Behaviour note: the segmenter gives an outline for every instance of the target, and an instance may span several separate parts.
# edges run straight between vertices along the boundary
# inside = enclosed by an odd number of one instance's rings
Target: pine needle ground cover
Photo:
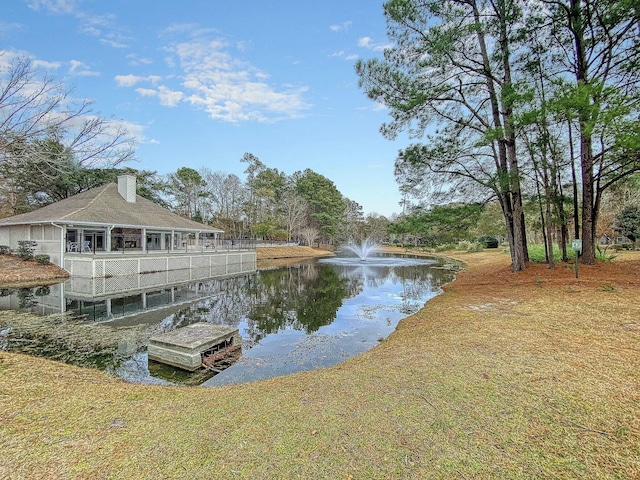
[[[52,263],[44,265],[40,264],[34,260],[23,260],[15,255],[2,254],[0,257],[0,287],[15,287],[19,286],[24,287],[31,285],[40,285],[44,283],[55,283],[63,281],[69,277],[69,273]]]
[[[466,263],[467,269],[419,312],[401,321],[395,333],[370,351],[335,367],[241,385],[213,388],[163,387],[128,384],[99,372],[18,354],[0,351],[0,478],[245,478],[249,479],[297,478],[357,479],[502,478],[640,478],[640,257],[628,253],[611,262],[581,268],[577,280],[571,265],[559,265],[552,272],[543,265],[531,265],[523,272],[511,273],[508,255],[494,251],[451,255]]]

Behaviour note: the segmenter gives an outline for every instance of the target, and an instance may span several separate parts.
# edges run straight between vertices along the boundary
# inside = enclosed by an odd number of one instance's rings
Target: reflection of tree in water
[[[453,279],[453,273],[448,269],[427,268],[423,265],[404,265],[386,266],[361,264],[363,265],[342,265],[336,267],[342,278],[348,278],[352,285],[360,285],[354,295],[360,292],[362,284],[372,288],[377,288],[389,281],[395,284],[402,283],[405,299],[412,299],[421,298],[426,293],[434,290]]]
[[[391,277],[392,281],[403,284],[403,300],[407,301],[418,300],[424,298],[425,294],[439,289],[442,285],[451,281],[454,277],[453,273],[450,269],[432,268],[427,269],[417,266],[400,266],[395,268]]]
[[[32,307],[36,304],[35,297],[34,289],[30,288],[20,288],[17,295],[19,302],[19,308],[23,309]]]
[[[338,271],[341,277],[348,279],[351,284],[354,291],[353,295],[357,295],[365,285],[371,288],[376,288],[384,284],[391,270],[390,267],[368,265],[364,263],[360,263],[352,265],[340,265],[335,267]]]
[[[238,326],[242,320],[247,320],[247,331],[242,334],[248,334],[252,342],[257,342],[269,333],[274,333],[282,329],[291,328],[309,333],[333,321],[342,302],[355,288],[347,288],[347,282],[339,277],[334,269],[312,263],[303,263],[284,268],[260,271],[255,275],[202,282],[197,286],[199,290],[205,289],[211,296],[181,309],[169,317],[159,326],[159,330],[168,331],[194,323],[201,322],[231,326]]]
[[[237,326],[247,310],[248,306],[248,300],[247,291],[255,280],[254,275],[246,275],[239,277],[209,280],[198,285],[199,290],[211,293],[211,297],[206,298],[179,310],[162,322],[160,329],[166,331],[200,322],[206,322],[220,325]]]
[[[334,268],[311,263],[306,263],[276,270],[263,271],[259,273],[258,279],[250,293],[253,299],[250,311],[247,315],[249,332],[252,338],[259,337],[287,328],[291,328],[309,333],[333,321],[340,306],[349,293],[345,280],[340,278]]]
[[[345,280],[340,278],[336,271],[332,268],[323,266],[319,268],[320,274],[316,283],[307,285],[297,311],[297,328],[294,324],[294,328],[303,329],[308,333],[318,330],[322,326],[330,324],[336,317],[336,313],[342,304],[345,298],[353,297],[353,288]]]

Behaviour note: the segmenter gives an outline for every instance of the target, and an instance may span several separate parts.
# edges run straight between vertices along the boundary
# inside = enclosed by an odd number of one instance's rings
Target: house
[[[15,250],[21,240],[36,241],[36,253],[49,255],[51,261],[73,274],[90,278],[208,267],[216,265],[216,270],[231,274],[255,270],[255,248],[234,242],[233,249],[222,241],[223,231],[184,218],[136,194],[136,177],[132,175],[120,175],[116,183],[106,184],[25,214],[0,219],[0,245],[6,245]],[[236,267],[220,269],[221,263]]]

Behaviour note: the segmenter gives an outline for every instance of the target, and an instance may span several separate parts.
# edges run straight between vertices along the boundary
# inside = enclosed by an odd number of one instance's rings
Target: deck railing
[[[250,251],[256,249],[256,241],[252,239],[220,239],[213,241],[204,241],[196,243],[192,240],[184,243],[180,246],[172,249],[148,248],[144,250],[140,247],[133,247],[125,245],[119,248],[108,251],[104,249],[95,248],[95,246],[89,245],[79,248],[67,241],[67,245],[66,252],[70,254],[87,255],[120,254],[147,254],[162,253],[162,254],[207,253],[239,251]]]

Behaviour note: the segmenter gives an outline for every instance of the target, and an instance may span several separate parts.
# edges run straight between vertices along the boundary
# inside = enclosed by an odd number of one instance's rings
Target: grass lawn
[[[96,478],[397,479],[640,478],[640,254],[627,252],[612,262],[580,267],[580,278],[576,280],[572,265],[559,264],[553,272],[544,265],[531,265],[523,272],[511,273],[508,255],[494,250],[450,254],[468,265],[455,282],[417,313],[401,321],[395,333],[372,350],[335,367],[236,386],[212,388],[164,387],[132,385],[98,372],[0,350],[0,479]]]

